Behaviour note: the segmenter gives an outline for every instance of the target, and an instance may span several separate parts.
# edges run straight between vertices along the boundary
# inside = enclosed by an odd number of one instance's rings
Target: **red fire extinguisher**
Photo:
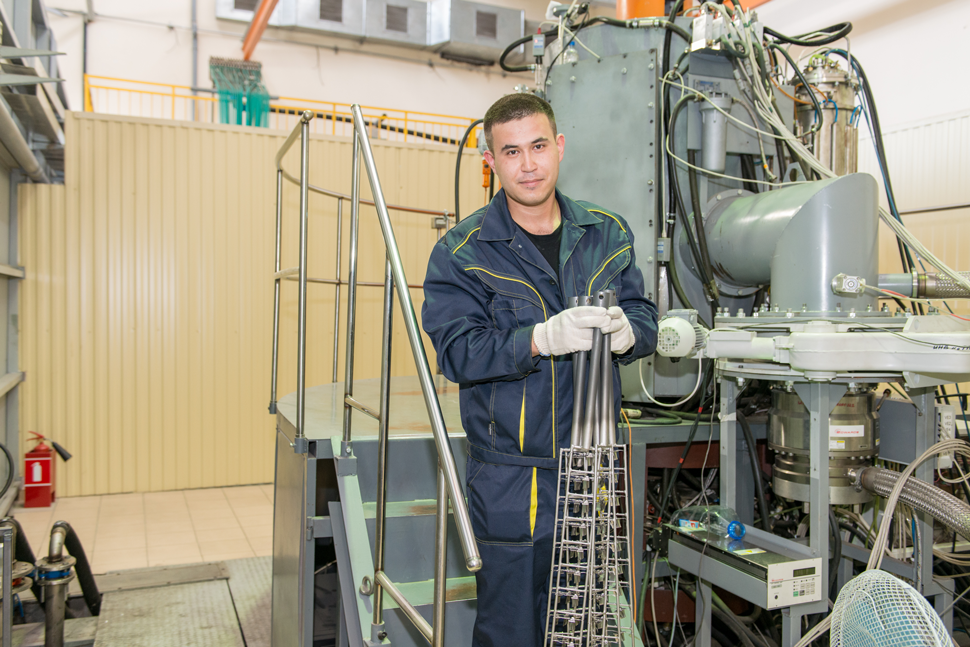
[[[56,442],[50,441],[53,448],[45,443],[46,438],[41,434],[31,431],[34,438],[30,440],[38,443],[33,449],[25,454],[24,484],[25,488],[25,507],[49,507],[55,499],[55,468],[54,451],[66,462],[73,456]]]

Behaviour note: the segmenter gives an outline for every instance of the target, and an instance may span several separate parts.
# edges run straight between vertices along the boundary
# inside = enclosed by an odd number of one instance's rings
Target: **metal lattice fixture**
[[[630,500],[628,486],[627,447],[616,444],[615,433],[611,337],[595,330],[592,351],[575,353],[574,362],[574,406],[571,446],[561,451],[557,497],[558,501],[545,640],[545,647],[576,647],[621,645],[632,638],[634,627],[632,608],[629,602],[632,598]],[[604,290],[593,296],[570,299],[570,306],[597,305],[608,307],[617,304],[613,290]],[[580,396],[586,391],[585,407]]]

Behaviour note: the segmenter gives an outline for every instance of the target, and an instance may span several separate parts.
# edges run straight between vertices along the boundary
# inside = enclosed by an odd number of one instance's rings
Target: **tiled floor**
[[[144,567],[271,555],[272,542],[272,484],[152,493],[61,498],[50,508],[33,509],[13,508],[11,513],[21,524],[37,557],[46,555],[50,526],[58,520],[68,521],[77,532],[95,573]]]

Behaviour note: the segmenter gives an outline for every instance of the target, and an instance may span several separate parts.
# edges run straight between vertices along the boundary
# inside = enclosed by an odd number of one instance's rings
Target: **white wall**
[[[966,83],[960,70],[966,55],[966,44],[970,38],[970,1],[962,0],[814,0],[774,0],[756,9],[763,23],[785,34],[796,35],[843,21],[852,21],[851,54],[857,55],[869,78],[884,129],[932,117],[958,112],[970,108],[970,84]]]
[[[362,46],[352,39],[317,36],[269,27],[252,57],[262,63],[265,82],[272,95],[351,103],[470,117],[480,116],[491,103],[530,76],[503,74],[497,65],[485,70],[444,61],[436,53],[412,48],[366,45],[367,54],[355,52]],[[94,0],[94,10],[100,16],[88,26],[88,74],[191,86],[192,75],[191,0]],[[199,50],[198,86],[212,87],[208,77],[209,56],[242,58],[241,43],[246,24],[215,19],[215,0],[198,0]],[[60,60],[71,109],[82,110],[82,18],[73,12],[64,17],[48,12],[60,51],[67,53]],[[528,20],[541,20],[549,0],[487,0],[491,4],[525,9]],[[47,0],[49,8],[84,11],[85,0]]]

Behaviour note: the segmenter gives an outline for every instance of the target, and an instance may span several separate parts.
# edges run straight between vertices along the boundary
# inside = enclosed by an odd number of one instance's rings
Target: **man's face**
[[[492,149],[485,152],[485,158],[499,179],[508,199],[525,206],[537,206],[547,201],[554,192],[558,178],[559,165],[564,153],[564,135],[554,133],[549,119],[543,114],[535,114],[524,118],[496,125],[491,128]]]

